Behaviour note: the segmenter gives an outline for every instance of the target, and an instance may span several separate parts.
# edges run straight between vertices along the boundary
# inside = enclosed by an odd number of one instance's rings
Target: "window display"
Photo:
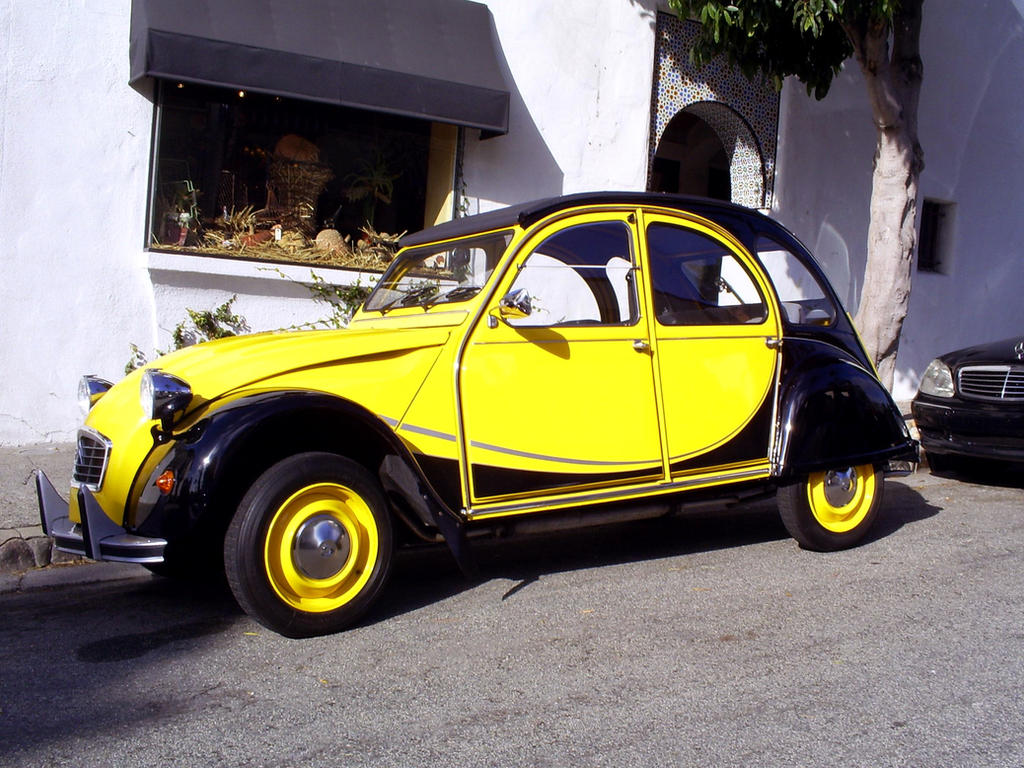
[[[287,262],[383,269],[390,259],[399,235],[435,223],[440,211],[427,211],[428,199],[450,201],[457,129],[421,120],[239,91],[164,82],[159,88],[157,113],[157,154],[153,171],[148,244],[150,249]],[[430,164],[443,166],[431,174]]]

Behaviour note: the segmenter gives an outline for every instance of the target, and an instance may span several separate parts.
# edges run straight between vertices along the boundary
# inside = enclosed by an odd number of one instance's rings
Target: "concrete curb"
[[[34,569],[14,574],[0,574],[0,595],[60,588],[72,585],[84,585],[107,582],[134,580],[148,580],[154,577],[140,565],[128,563],[98,562],[78,560],[67,564]]]

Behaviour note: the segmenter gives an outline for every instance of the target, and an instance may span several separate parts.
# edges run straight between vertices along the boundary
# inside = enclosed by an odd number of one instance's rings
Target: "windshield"
[[[400,254],[365,302],[364,311],[388,311],[401,308],[418,307],[428,308],[432,306],[466,301],[476,296],[483,287],[511,239],[512,232],[506,231],[467,238],[438,245],[429,245],[408,250]]]

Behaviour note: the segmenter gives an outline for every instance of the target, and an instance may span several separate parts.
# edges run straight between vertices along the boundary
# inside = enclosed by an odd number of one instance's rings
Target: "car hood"
[[[403,328],[399,329],[356,331],[347,329],[326,331],[277,332],[225,338],[181,349],[158,359],[146,367],[159,369],[184,379],[201,399],[207,399],[294,370],[309,369],[440,345],[446,340],[450,332],[449,328]]]
[[[1024,362],[1024,334],[997,341],[973,346],[961,349],[942,355],[940,359],[951,367],[957,367],[965,365],[1003,364],[1016,364]]]

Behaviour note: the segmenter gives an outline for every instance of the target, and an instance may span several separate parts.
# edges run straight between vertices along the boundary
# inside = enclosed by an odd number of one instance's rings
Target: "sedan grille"
[[[968,398],[988,400],[997,400],[1024,401],[1024,366],[993,365],[991,366],[972,366],[961,369],[958,375],[960,392],[963,397]]]
[[[98,433],[88,430],[79,431],[73,480],[77,483],[97,492],[102,484],[106,469],[110,450],[110,441]]]

